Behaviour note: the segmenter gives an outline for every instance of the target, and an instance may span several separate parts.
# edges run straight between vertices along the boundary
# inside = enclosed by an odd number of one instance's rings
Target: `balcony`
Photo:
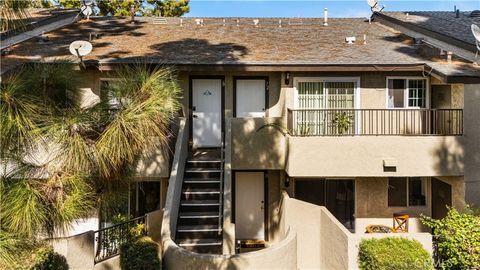
[[[287,128],[290,136],[403,136],[408,135],[421,136],[425,135],[430,136],[459,136],[463,135],[463,109],[288,109],[288,119]]]
[[[289,109],[287,123],[288,134],[287,139],[288,150],[287,161],[285,168],[288,174],[293,177],[342,177],[429,176],[458,176],[463,175],[464,150],[463,143],[463,110],[459,109],[343,109],[301,109],[295,110]],[[385,165],[387,161],[396,164],[391,168]]]

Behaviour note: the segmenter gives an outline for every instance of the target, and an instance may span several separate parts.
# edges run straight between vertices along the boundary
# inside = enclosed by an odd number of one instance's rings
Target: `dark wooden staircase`
[[[203,253],[222,254],[222,216],[223,212],[222,199],[223,156],[220,149],[209,149],[207,150],[197,150],[191,153],[186,162],[180,205],[177,224],[176,239],[176,243],[182,248],[199,253]]]

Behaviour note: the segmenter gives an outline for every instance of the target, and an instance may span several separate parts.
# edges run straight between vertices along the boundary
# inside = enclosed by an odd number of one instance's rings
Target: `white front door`
[[[236,172],[235,177],[235,233],[236,239],[249,240],[265,240],[265,222],[264,209],[265,205],[264,198],[264,172]]]
[[[265,117],[265,113],[266,109],[265,103],[266,79],[237,79],[236,82],[236,117]]]
[[[222,79],[192,79],[192,124],[193,146],[196,147],[221,147],[222,116],[222,108],[221,104],[222,100]]]

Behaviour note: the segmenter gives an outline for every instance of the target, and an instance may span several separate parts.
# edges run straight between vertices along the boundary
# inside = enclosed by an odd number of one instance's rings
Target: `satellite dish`
[[[471,28],[472,33],[476,40],[476,44],[477,50],[475,57],[475,58],[477,57],[480,50],[480,27],[472,23]]]
[[[92,51],[93,47],[91,43],[87,41],[78,40],[71,43],[69,47],[70,53],[76,56],[81,58],[86,55],[87,55]]]
[[[378,0],[367,0],[367,2],[370,7],[373,13],[374,12],[381,12],[384,8],[384,6],[382,6],[380,7]]]
[[[83,15],[87,17],[88,20],[89,17],[93,12],[92,8],[90,7],[92,6],[82,6],[81,10]]]

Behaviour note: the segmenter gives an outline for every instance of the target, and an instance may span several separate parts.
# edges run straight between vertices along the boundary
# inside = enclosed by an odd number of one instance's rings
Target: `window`
[[[347,82],[311,81],[302,81],[297,83],[298,99],[298,108],[305,109],[353,109],[355,105],[354,101],[355,101],[354,91],[355,87],[355,82],[345,81]]]
[[[355,89],[359,80],[352,78],[296,78],[296,92],[295,109],[303,109],[297,111],[293,117],[294,119],[293,127],[296,134],[306,135],[349,134],[354,134],[355,128],[355,112],[351,109],[355,109],[357,101]],[[349,125],[339,128],[338,119],[341,119]]]
[[[388,180],[388,207],[398,207],[421,206],[426,206],[426,184],[425,179],[418,177],[390,177]]]
[[[388,108],[426,108],[427,84],[426,79],[388,79]]]
[[[117,110],[129,104],[130,98],[126,97],[126,93],[122,93],[122,89],[117,88],[120,84],[119,79],[111,78],[107,79],[100,79],[100,99],[104,102],[108,102],[108,107],[109,105],[110,110]]]
[[[130,192],[129,209],[131,217],[138,217],[150,212],[160,209],[160,204],[161,194],[160,196],[161,182],[136,182],[131,185]]]

